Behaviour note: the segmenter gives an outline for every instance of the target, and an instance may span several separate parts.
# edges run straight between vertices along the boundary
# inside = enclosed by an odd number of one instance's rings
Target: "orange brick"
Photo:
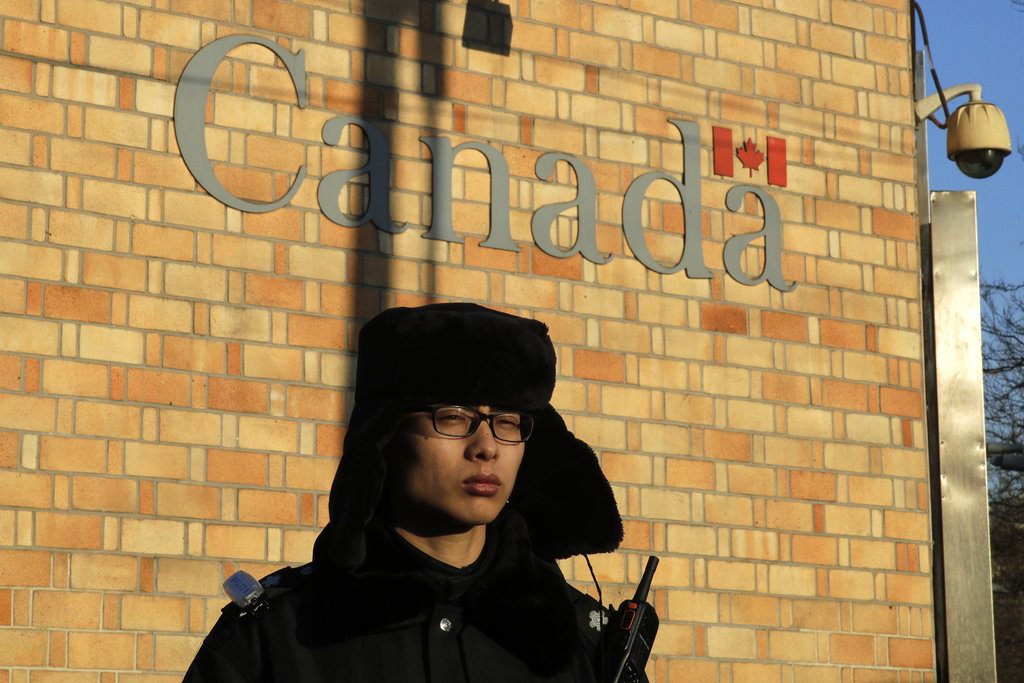
[[[856,604],[852,605],[853,627],[855,631],[882,634],[896,634],[898,627],[897,610],[894,605],[878,604]]]
[[[105,365],[93,364],[47,359],[43,365],[43,388],[47,393],[51,393],[99,398],[106,397],[108,392],[107,369]]]
[[[35,520],[35,539],[37,545],[47,547],[98,549],[101,543],[101,532],[100,517],[92,515],[86,515],[50,512],[37,512]]]
[[[121,289],[137,291],[144,291],[146,287],[146,262],[141,259],[134,259],[93,252],[86,252],[83,256],[83,283],[116,289]]]
[[[762,334],[767,337],[792,341],[807,341],[808,337],[807,322],[806,316],[772,311],[762,311],[761,319]]]
[[[38,550],[9,550],[0,549],[0,585],[24,587],[37,586],[49,586],[51,573],[51,553]]]
[[[208,481],[261,486],[267,484],[267,455],[250,452],[239,452],[214,449],[209,449],[207,453],[207,477]]]
[[[334,422],[339,422],[344,416],[344,403],[341,391],[297,386],[289,386],[287,396],[287,407],[286,414],[291,417],[295,417]]]
[[[259,527],[235,525],[211,525],[206,526],[205,544],[206,554],[210,557],[222,557],[236,559],[251,559],[260,560],[265,559],[266,532],[264,527]]]
[[[129,368],[127,375],[127,392],[128,400],[137,402],[156,403],[165,405],[186,406],[190,405],[191,399],[191,389],[190,376],[182,373],[166,372]]]
[[[110,322],[110,294],[103,291],[56,285],[48,285],[45,290],[44,313],[45,317],[60,318],[90,322]]]
[[[737,461],[749,461],[751,457],[751,439],[749,434],[706,429],[704,433],[704,456],[713,459],[721,459]]]
[[[75,476],[72,482],[72,493],[71,500],[73,509],[119,512],[135,512],[138,508],[137,486],[135,481],[129,479],[109,477],[89,477]]]
[[[293,493],[275,491],[243,490],[238,493],[238,519],[242,522],[259,522],[273,524],[296,524],[298,516],[298,503],[297,496]]]
[[[808,403],[810,398],[810,392],[807,378],[795,375],[787,375],[779,373],[763,373],[762,378],[762,394],[765,399],[773,401],[795,403]]]
[[[279,2],[275,0],[254,0],[252,11],[252,20],[254,27],[301,36],[309,36],[311,23],[309,10],[289,2]]]
[[[344,321],[333,318],[323,318],[292,314],[288,319],[288,345],[301,346],[343,350],[347,348],[346,335],[346,325]]]
[[[135,254],[179,260],[191,261],[194,256],[194,233],[188,230],[143,224],[136,224],[133,229],[132,242],[132,250]]]
[[[33,595],[32,616],[33,625],[48,627],[91,629],[100,628],[101,606],[101,594],[97,592],[65,591],[35,591]]]
[[[802,499],[835,501],[837,489],[836,475],[830,473],[807,471],[791,471],[790,476],[790,493],[792,497]]]
[[[16,467],[19,461],[19,444],[20,440],[19,433],[0,430],[0,468],[9,468]]]
[[[922,417],[922,397],[919,391],[904,390],[886,387],[881,387],[880,392],[880,408],[883,413],[918,418]]]
[[[891,666],[924,669],[931,669],[933,665],[933,642],[929,639],[888,638],[889,663]]]
[[[267,413],[269,404],[268,393],[268,386],[264,383],[211,377],[209,380],[207,406],[212,409],[236,412]]]
[[[625,360],[623,355],[587,349],[575,349],[573,353],[573,366],[575,375],[580,378],[614,382],[622,382],[625,374]]]
[[[52,500],[51,493],[52,479],[51,475],[16,471],[0,471],[0,499],[4,506],[47,508],[51,506]]]
[[[303,309],[304,295],[304,285],[302,280],[268,276],[248,272],[245,277],[245,297],[247,303],[259,306],[280,307],[298,310]]]
[[[791,552],[793,561],[798,563],[807,564],[834,565],[838,560],[838,550],[836,538],[819,536],[794,535],[791,540],[792,545]]]
[[[738,31],[738,23],[737,8],[731,4],[714,0],[693,0],[690,19],[694,24],[711,26],[733,32]]]
[[[865,324],[831,320],[823,320],[819,323],[821,344],[828,346],[859,350],[863,350],[866,345],[866,328]]]
[[[28,93],[32,88],[32,61],[9,56],[1,56],[0,61],[0,89]]]
[[[705,461],[670,459],[666,462],[666,484],[672,487],[711,490],[715,488],[715,470],[714,463]]]
[[[732,305],[701,302],[701,325],[702,329],[721,332],[743,334],[747,333],[746,309]]]
[[[851,410],[866,411],[868,404],[867,386],[838,380],[826,379],[822,385],[822,401],[825,406],[836,408],[843,408]]]
[[[40,468],[50,470],[73,471],[98,473],[106,471],[106,444],[105,440],[64,437],[43,436],[40,441]]]
[[[221,374],[226,371],[226,348],[225,343],[177,336],[165,336],[163,347],[163,363],[165,367],[183,370]]]
[[[317,442],[316,451],[317,455],[324,456],[340,456],[342,451],[342,444],[345,434],[344,430],[337,425],[327,424],[316,424],[316,438]]]
[[[19,356],[4,354],[0,354],[0,388],[12,390],[16,390],[21,387],[22,373],[22,362]]]
[[[900,213],[880,208],[874,208],[872,214],[872,230],[873,234],[899,239],[912,241],[917,239],[918,233],[917,222],[912,214]]]
[[[852,664],[874,664],[874,638],[870,636],[834,633],[829,636],[829,661],[833,663]]]
[[[220,513],[220,489],[215,487],[173,483],[169,482],[157,482],[157,513],[162,516],[201,518],[214,519],[218,518]]]

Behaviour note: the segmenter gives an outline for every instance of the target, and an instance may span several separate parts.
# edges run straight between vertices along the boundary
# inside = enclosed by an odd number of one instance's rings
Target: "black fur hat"
[[[355,400],[344,443],[344,452],[331,489],[329,505],[330,520],[316,541],[313,561],[351,570],[360,567],[365,559],[365,528],[374,514],[383,491],[386,469],[383,451],[403,412],[414,406],[445,402],[519,409],[536,415],[535,429],[528,442],[509,504],[525,518],[535,553],[546,559],[559,559],[582,553],[607,552],[617,548],[623,536],[623,527],[609,483],[601,471],[593,450],[571,433],[550,403],[555,381],[555,353],[544,323],[469,304],[436,304],[415,308],[395,308],[384,311],[364,325],[359,337]]]

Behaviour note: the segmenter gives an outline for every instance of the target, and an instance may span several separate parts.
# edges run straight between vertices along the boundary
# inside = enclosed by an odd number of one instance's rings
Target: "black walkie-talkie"
[[[616,612],[615,624],[605,637],[610,641],[605,655],[614,664],[608,672],[607,683],[641,683],[647,681],[644,670],[659,627],[659,620],[653,606],[646,601],[659,560],[654,556],[650,556],[643,575],[633,598],[622,602]]]

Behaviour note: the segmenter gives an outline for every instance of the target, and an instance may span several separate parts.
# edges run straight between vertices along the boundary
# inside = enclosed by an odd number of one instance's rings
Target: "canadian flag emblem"
[[[713,131],[713,170],[716,175],[727,177],[734,177],[734,161],[738,158],[751,177],[754,171],[759,169],[765,159],[765,154],[760,151],[753,139],[749,138],[739,147],[734,147],[733,132],[730,128],[714,126]],[[785,139],[767,136],[767,172],[769,184],[781,187],[787,187],[787,156]]]

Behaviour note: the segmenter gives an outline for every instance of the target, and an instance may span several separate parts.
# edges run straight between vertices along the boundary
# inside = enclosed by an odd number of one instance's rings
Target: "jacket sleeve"
[[[260,657],[258,644],[251,629],[246,628],[237,618],[223,614],[204,641],[183,679],[183,683],[257,683],[261,680],[259,670]]]

